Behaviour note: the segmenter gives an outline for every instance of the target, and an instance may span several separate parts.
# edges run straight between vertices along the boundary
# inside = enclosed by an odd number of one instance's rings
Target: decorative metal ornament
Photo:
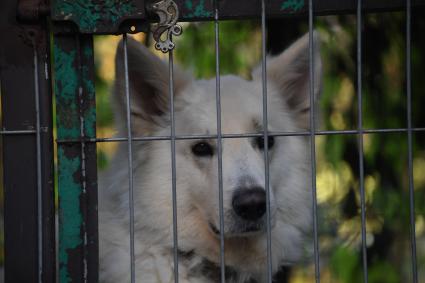
[[[158,50],[160,50],[164,53],[166,53],[173,49],[174,49],[175,45],[172,41],[172,35],[178,36],[178,35],[182,34],[182,28],[180,25],[176,24],[179,16],[178,6],[176,4],[173,0],[162,0],[155,3],[151,5],[151,11],[157,14],[159,18],[159,23],[152,28],[153,36],[156,42],[155,47]],[[166,32],[166,35],[163,34]]]

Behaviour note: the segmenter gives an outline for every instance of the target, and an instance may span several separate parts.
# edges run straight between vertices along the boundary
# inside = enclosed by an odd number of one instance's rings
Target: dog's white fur
[[[173,243],[171,157],[169,141],[134,142],[135,265],[137,282],[164,283],[173,282]],[[217,157],[216,153],[211,157],[196,157],[191,150],[193,144],[200,141],[178,140],[176,144],[178,249],[191,254],[179,259],[179,282],[214,282],[198,268],[203,260],[219,264],[220,241],[209,225],[219,227],[219,199]],[[305,253],[305,237],[311,230],[311,205],[309,144],[307,137],[275,137],[275,145],[269,150],[270,164],[270,195],[272,251],[272,268],[275,273],[281,265],[293,263],[301,259]],[[235,189],[241,186],[264,186],[265,179],[263,153],[255,144],[255,138],[223,139],[223,167],[225,264],[240,275],[229,281],[242,282],[251,279],[265,283],[267,258],[265,217],[260,223],[261,229],[254,233],[245,233],[237,217],[232,212],[232,195]],[[100,236],[101,282],[130,282],[129,215],[127,144],[121,143],[109,169],[100,180]],[[308,128],[310,113],[308,35],[304,35],[279,56],[267,59],[268,89],[268,114],[269,132],[289,132]],[[168,65],[157,58],[135,40],[128,39],[128,59],[131,97],[132,131],[134,136],[166,136],[170,134],[168,90]],[[175,86],[175,124],[176,134],[216,134],[215,80],[194,80],[176,67],[174,76]],[[250,82],[235,76],[221,76],[222,128],[223,133],[251,133],[261,131],[262,119],[262,93],[261,68],[256,69]],[[123,57],[123,43],[118,46],[116,61],[116,80],[114,94],[117,124],[120,135],[126,136],[125,115],[125,85]],[[314,34],[315,96],[319,94],[321,82],[321,63],[317,35]],[[215,146],[216,140],[209,140],[210,145]]]

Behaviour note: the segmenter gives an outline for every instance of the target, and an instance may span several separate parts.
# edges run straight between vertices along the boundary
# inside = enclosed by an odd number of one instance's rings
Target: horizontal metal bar
[[[269,0],[267,4],[266,14],[268,18],[279,18],[291,16],[308,16],[308,1],[300,0],[287,1]],[[251,18],[260,18],[260,12],[255,1],[245,1],[225,1],[220,6],[220,19]],[[356,14],[357,1],[353,0],[312,0],[312,6],[314,7],[313,16],[347,14]],[[363,8],[363,12],[382,12],[398,10],[403,10],[405,6],[405,0],[369,0],[364,3]],[[191,13],[185,13],[184,0],[175,0],[179,5],[183,6],[182,21],[188,20],[191,21]],[[421,0],[412,0],[412,6],[423,6],[425,2]],[[202,15],[194,20],[205,20]],[[205,11],[209,11],[209,6],[205,3]]]
[[[409,130],[406,128],[395,128],[391,129],[374,129],[354,130],[335,130],[315,131],[315,135],[323,136],[324,135],[343,135],[358,134],[362,133],[365,134],[388,133],[404,133]],[[109,137],[105,138],[97,138],[75,139],[56,139],[57,144],[70,143],[76,143],[85,142],[89,143],[104,142],[126,142],[128,139],[124,137]],[[269,132],[268,135],[275,137],[306,136],[310,136],[310,131],[298,131],[296,132]],[[186,140],[209,139],[217,139],[218,135],[176,135],[175,140]],[[221,138],[246,138],[259,137],[263,136],[263,133],[242,133],[240,134],[222,134]],[[145,137],[136,137],[132,138],[132,141],[161,141],[171,140],[171,136],[147,136]],[[425,128],[412,128],[412,132],[425,132]]]
[[[100,9],[94,0],[77,0],[73,1],[63,0],[53,1],[51,15],[56,32],[72,33],[78,31],[82,33],[107,34],[115,34],[127,32],[132,33],[147,31],[149,27],[149,23],[157,21],[157,17],[146,10],[151,1],[145,0],[133,0],[113,2],[109,3],[106,9]],[[174,0],[179,9],[179,22],[204,21],[214,21],[214,1],[189,0]],[[219,20],[260,18],[261,14],[257,1],[231,0],[233,1],[220,1],[219,14]],[[279,0],[268,0],[265,13],[268,19],[295,16],[308,16],[308,1],[300,0],[283,1]],[[357,0],[314,0],[314,15],[333,15],[355,13]],[[399,10],[403,10],[405,6],[405,0],[369,0],[364,3],[363,12],[379,12]],[[425,6],[425,0],[412,0],[412,7]]]
[[[34,130],[3,130],[5,131],[0,131],[0,135],[23,135],[30,134],[34,134],[37,132]]]

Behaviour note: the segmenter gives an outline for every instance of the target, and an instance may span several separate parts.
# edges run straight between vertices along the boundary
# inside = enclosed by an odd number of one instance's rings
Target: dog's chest
[[[217,264],[203,258],[197,258],[191,253],[180,253],[181,259],[186,262],[186,263],[192,261],[192,263],[188,269],[189,273],[189,278],[193,278],[193,282],[217,283],[222,282],[221,277],[221,267]],[[259,280],[252,277],[251,275],[238,272],[238,271],[231,267],[227,266],[225,268],[225,282],[230,283],[258,283],[263,282],[263,280]],[[279,283],[287,282],[287,275],[290,268],[283,266],[273,276],[272,283]]]
[[[210,261],[204,258],[197,258],[193,253],[189,252],[190,253],[180,253],[183,264],[187,264],[191,267],[188,268],[188,277],[194,279],[194,282],[198,282],[199,278],[203,282],[213,283],[217,283],[221,282],[221,267],[217,264]],[[239,273],[236,269],[225,265],[225,282],[234,283],[258,283],[258,281],[247,275]]]

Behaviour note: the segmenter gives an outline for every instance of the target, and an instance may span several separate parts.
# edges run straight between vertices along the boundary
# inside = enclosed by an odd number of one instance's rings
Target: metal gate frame
[[[5,282],[55,282],[55,265],[56,261],[55,248],[54,185],[52,107],[50,59],[50,37],[47,18],[26,14],[36,1],[25,1],[9,0],[0,2],[0,29],[2,36],[0,59],[1,96],[2,102],[2,126],[0,133],[3,141],[4,187]]]
[[[121,34],[143,32],[149,30],[149,23],[158,20],[149,10],[152,1],[137,0],[107,0],[100,6],[96,0],[53,0],[50,6],[45,0],[11,0],[0,3],[1,30],[8,39],[1,54],[1,78],[3,123],[1,131],[3,142],[5,196],[5,236],[6,255],[5,273],[7,282],[56,282],[55,267],[55,241],[53,175],[52,109],[50,58],[50,32],[46,17],[49,13],[52,20],[56,106],[58,157],[59,214],[59,281],[64,282],[98,282],[97,179],[96,156],[96,142],[109,141],[97,138],[94,81],[93,34]],[[315,131],[314,126],[314,106],[310,121],[313,128],[307,132],[280,134],[289,136],[294,134],[308,136],[314,141],[317,135],[344,134],[358,134],[363,252],[364,282],[368,281],[365,236],[365,205],[363,183],[363,134],[377,132],[405,132],[408,137],[409,184],[411,211],[412,272],[414,282],[418,282],[416,264],[414,223],[412,160],[412,132],[425,129],[413,129],[411,120],[410,29],[410,15],[412,6],[425,4],[419,0],[371,0],[366,2],[353,0],[341,1],[336,0],[254,1],[252,5],[241,5],[239,1],[175,0],[180,12],[179,21],[215,21],[217,37],[219,20],[230,19],[261,18],[263,31],[265,37],[265,17],[308,16],[310,31],[313,26],[314,16],[339,13],[356,13],[358,21],[357,51],[359,112],[358,129],[346,131]],[[361,25],[363,12],[399,9],[405,9],[407,17],[406,34],[407,76],[407,127],[402,129],[363,130],[361,108]],[[315,191],[315,181],[313,177],[312,181],[314,204],[316,282],[320,282]],[[315,147],[313,142],[311,148],[313,173],[315,171]],[[28,172],[24,179],[19,173],[24,163]],[[141,140],[130,135],[122,141]],[[265,45],[263,45],[263,69],[265,69]],[[175,142],[176,136],[172,134],[168,139]],[[219,134],[214,138],[230,138]],[[311,79],[313,68],[309,66]],[[219,53],[217,45],[217,66]]]

